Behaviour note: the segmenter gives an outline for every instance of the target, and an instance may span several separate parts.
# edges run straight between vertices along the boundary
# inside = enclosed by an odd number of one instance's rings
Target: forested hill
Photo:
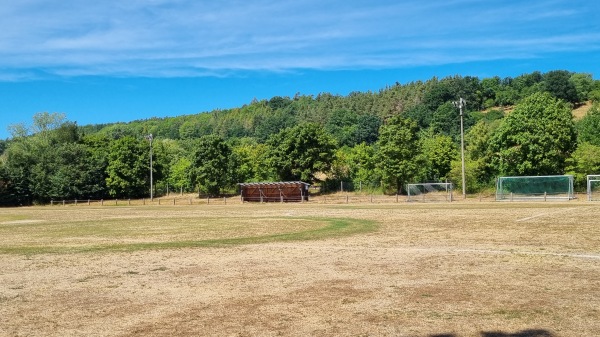
[[[323,93],[316,96],[298,95],[294,97],[274,97],[268,100],[256,100],[239,108],[219,110],[192,115],[164,118],[155,118],[127,123],[122,123],[82,126],[81,130],[86,134],[97,133],[113,138],[119,138],[127,135],[137,137],[142,134],[153,134],[160,138],[177,139],[190,139],[212,134],[225,138],[253,137],[261,142],[284,128],[307,122],[314,122],[331,129],[336,129],[336,125],[347,128],[353,125],[366,127],[361,134],[366,138],[348,139],[347,135],[333,134],[342,145],[354,145],[364,140],[371,141],[376,139],[379,123],[394,115],[402,114],[415,120],[421,128],[435,127],[449,134],[456,134],[456,127],[443,125],[455,119],[456,113],[449,104],[460,96],[467,101],[466,111],[473,112],[498,110],[502,111],[535,92],[546,91],[576,107],[590,99],[600,98],[599,81],[594,81],[591,74],[552,71],[544,74],[536,72],[512,78],[484,78],[455,76],[441,79],[433,78],[423,82],[419,81],[406,84],[397,84],[382,89],[378,92],[353,92],[346,96]],[[467,126],[484,117],[481,113],[471,113]],[[494,118],[498,118],[498,112],[494,111]]]
[[[463,98],[467,101],[464,115],[467,179],[467,191],[476,192],[492,187],[495,177],[502,175],[535,175],[574,174],[580,187],[587,174],[600,174],[600,82],[588,74],[558,70],[545,73],[535,72],[512,78],[483,78],[458,76],[393,85],[376,92],[353,92],[346,96],[323,93],[316,96],[274,97],[268,100],[254,101],[239,108],[219,110],[192,115],[104,125],[77,126],[76,121],[66,121],[64,114],[43,112],[35,115],[32,127],[18,126],[13,129],[13,138],[0,142],[0,205],[43,203],[53,199],[124,198],[144,197],[150,194],[149,155],[153,156],[153,184],[158,194],[166,192],[167,188],[213,195],[234,191],[238,182],[299,180],[320,184],[324,190],[344,184],[351,190],[353,185],[381,193],[403,193],[406,182],[451,181],[460,189],[460,116],[454,101]],[[572,110],[584,104],[593,104],[582,118],[573,121]]]

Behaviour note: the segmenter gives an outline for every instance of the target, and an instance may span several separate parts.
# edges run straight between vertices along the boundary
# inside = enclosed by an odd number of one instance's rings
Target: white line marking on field
[[[572,210],[576,209],[574,208],[567,208],[563,209],[560,209],[556,211],[552,212],[546,212],[531,216],[515,220],[515,222],[522,222],[541,217],[554,214]]]

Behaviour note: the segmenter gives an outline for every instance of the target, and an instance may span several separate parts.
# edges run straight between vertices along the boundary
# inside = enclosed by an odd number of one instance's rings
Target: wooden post
[[[75,207],[77,204],[77,199],[75,199],[74,201]]]
[[[222,199],[224,200],[224,204],[227,204],[227,198],[225,197]]]
[[[131,200],[129,197],[128,202],[128,206],[132,205],[131,204]]]
[[[349,202],[349,197],[350,196],[346,195],[346,204],[350,203]]]
[[[53,200],[51,200],[51,206],[53,206]]]
[[[118,206],[118,199],[115,199],[115,206]]]
[[[210,196],[207,196],[207,204],[210,204]]]
[[[143,198],[143,205],[145,205],[145,198]]]
[[[90,205],[90,199],[88,199],[87,204],[89,207]]]
[[[103,206],[103,199],[101,199],[101,206]]]
[[[62,203],[63,206],[65,206],[65,200],[63,200]]]
[[[544,195],[544,201],[547,201],[547,193],[545,190]]]
[[[400,202],[399,201],[399,196],[397,192],[396,197],[396,203]]]
[[[510,200],[512,203],[513,199],[513,192],[511,192],[510,195]]]
[[[161,203],[161,199],[159,197],[158,199],[158,205],[162,204]]]
[[[176,205],[176,200],[174,197],[173,201],[173,205]]]

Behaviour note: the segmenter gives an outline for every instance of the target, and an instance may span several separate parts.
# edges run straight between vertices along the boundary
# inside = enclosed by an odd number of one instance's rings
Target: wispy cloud
[[[0,80],[18,80],[41,74],[65,76],[92,75],[168,77],[189,76],[225,76],[237,70],[284,71],[295,69],[389,68],[452,63],[501,58],[533,58],[560,51],[600,50],[600,8],[596,1],[573,0],[537,1],[530,2],[493,0],[489,1],[462,0],[448,1],[333,1],[299,0],[292,2],[264,0],[245,1],[233,0],[212,1],[172,0],[89,1],[77,0],[22,0],[0,7]]]

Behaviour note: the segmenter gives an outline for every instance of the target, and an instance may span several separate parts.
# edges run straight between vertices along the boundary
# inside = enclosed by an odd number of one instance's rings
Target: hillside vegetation
[[[66,120],[63,114],[42,112],[35,116],[31,129],[21,125],[13,126],[11,139],[0,142],[0,204],[27,204],[55,199],[131,198],[149,196],[150,176],[149,163],[150,143],[146,137],[152,133],[153,177],[158,194],[168,189],[215,195],[234,191],[238,182],[286,180],[301,180],[322,185],[323,190],[339,188],[341,181],[348,189],[359,188],[381,192],[402,193],[405,183],[427,181],[451,181],[460,189],[460,116],[453,102],[462,97],[467,102],[464,118],[468,191],[474,192],[491,187],[497,175],[522,175],[575,174],[579,185],[586,174],[600,172],[600,83],[589,74],[558,70],[545,73],[535,72],[513,78],[456,76],[389,86],[376,92],[353,92],[346,96],[326,93],[256,100],[237,108],[169,118],[155,118],[127,123],[78,126],[76,122]]]

